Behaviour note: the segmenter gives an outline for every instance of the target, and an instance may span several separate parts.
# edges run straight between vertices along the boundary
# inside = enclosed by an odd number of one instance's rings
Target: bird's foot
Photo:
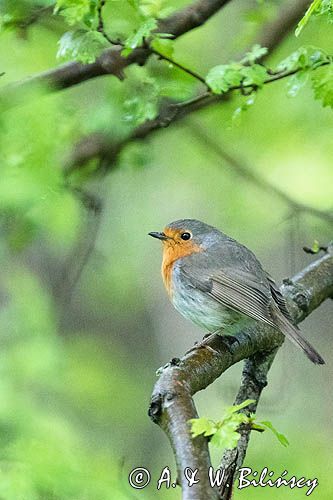
[[[205,334],[201,342],[196,342],[194,346],[185,353],[185,355],[189,354],[192,352],[203,348],[208,350],[214,354],[220,354],[214,348],[209,345],[208,344],[211,339],[215,336],[216,332]]]
[[[180,359],[175,357],[176,358],[173,358],[167,363],[163,366],[157,369],[156,372],[156,376],[160,376],[163,371],[168,368],[174,366],[179,366],[181,360]]]

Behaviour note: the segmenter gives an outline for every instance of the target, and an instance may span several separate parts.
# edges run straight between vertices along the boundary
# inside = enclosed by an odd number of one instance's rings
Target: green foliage
[[[225,65],[221,65],[211,68],[206,77],[206,83],[214,93],[219,94],[227,92],[231,89],[243,86],[252,86],[253,88],[262,87],[268,76],[267,69],[263,66],[254,62],[268,52],[267,49],[256,44],[245,56],[239,63],[235,62]]]
[[[282,446],[287,447],[289,444],[289,442],[285,435],[284,435],[276,430],[276,429],[270,421],[261,421],[253,424],[253,429],[261,430],[265,430],[265,428],[266,428],[272,431],[272,432],[276,437]]]
[[[128,96],[125,100],[124,105],[124,115],[123,119],[128,122],[133,126],[137,126],[147,120],[155,119],[158,111],[159,93],[159,88],[155,79],[147,77],[141,81],[133,82],[128,89]]]
[[[312,85],[314,92],[315,98],[321,101],[323,106],[325,107],[327,106],[333,108],[333,64],[329,64],[328,68],[324,68],[316,71],[312,76]]]
[[[124,44],[125,47],[122,52],[122,55],[127,56],[136,48],[142,45],[144,40],[150,36],[153,30],[157,29],[157,23],[156,19],[150,17],[145,19],[140,25],[134,34],[133,34],[127,38]]]
[[[147,18],[151,17],[155,18],[162,19],[170,15],[173,10],[172,6],[167,5],[167,0],[140,0],[139,7],[143,15],[147,17]]]
[[[260,59],[265,55],[268,53],[268,49],[265,47],[261,47],[259,44],[255,44],[250,51],[246,53],[244,58],[241,60],[242,64],[247,64],[245,63],[253,64]]]
[[[239,125],[241,121],[243,113],[253,106],[256,100],[257,93],[255,92],[251,92],[251,94],[245,98],[244,102],[238,107],[237,107],[232,116],[232,124],[235,125]]]
[[[234,406],[228,407],[225,412],[222,419],[219,421],[215,422],[205,417],[190,420],[192,436],[195,437],[202,435],[206,437],[211,437],[210,442],[216,447],[231,449],[236,447],[240,436],[238,430],[241,424],[244,424],[248,422],[248,417],[243,413],[238,413],[238,411],[254,403],[254,400],[245,400],[242,404]]]
[[[285,71],[285,72],[301,70],[308,70],[315,69],[320,66],[326,63],[330,62],[330,56],[323,50],[319,48],[310,46],[308,47],[301,47],[297,50],[293,52],[286,58],[277,65],[277,71]]]
[[[248,66],[244,66],[239,63],[233,63],[226,65],[220,65],[215,67],[210,70],[206,78],[206,82],[214,93],[219,94],[225,93],[234,88],[244,87],[248,87],[252,86],[253,88],[262,87],[268,76],[267,69],[259,64],[255,64]]]
[[[95,60],[108,45],[108,43],[101,33],[96,31],[78,30],[77,31],[67,32],[62,36],[58,43],[59,47],[57,54],[57,57],[63,59],[74,59],[85,64],[94,62]]]
[[[67,23],[71,26],[82,22],[91,28],[96,19],[98,0],[57,0],[55,8],[55,13],[59,13],[66,19]]]
[[[157,37],[154,37],[151,43],[152,48],[157,51],[161,54],[166,56],[170,58],[172,58],[174,51],[174,41],[170,39],[164,38],[160,36],[155,36]]]
[[[295,33],[296,36],[299,36],[302,31],[309,21],[313,15],[326,15],[329,22],[333,22],[333,0],[313,0],[302,19],[298,23]]]
[[[62,240],[66,246],[71,244],[77,233],[79,225],[79,216],[80,208],[77,200],[64,188],[62,174],[59,166],[61,150],[71,139],[76,122],[66,115],[66,110],[57,107],[56,102],[43,99],[42,90],[34,93],[35,100],[24,106],[4,114],[0,131],[0,144],[2,152],[2,175],[0,179],[0,201],[1,223],[7,237],[6,241],[12,249],[21,250],[35,238],[42,234],[46,235],[55,243]],[[65,116],[67,121],[63,122]]]
[[[286,437],[275,429],[271,422],[265,421],[256,422],[254,415],[244,413],[239,411],[244,409],[256,401],[249,399],[240,404],[232,406],[227,408],[221,420],[217,421],[213,421],[205,417],[190,420],[192,436],[195,437],[202,435],[210,438],[210,443],[215,446],[224,449],[232,449],[236,447],[240,438],[239,429],[243,424],[254,430],[263,431],[267,429],[271,430],[278,440],[283,446],[287,446],[289,443]]]
[[[313,47],[302,47],[291,54],[276,67],[278,71],[295,73],[290,76],[287,82],[287,95],[293,97],[297,95],[299,91],[308,81],[311,72],[312,80],[312,85],[314,92],[315,98],[322,101],[323,106],[328,106],[332,107],[333,103],[333,82],[331,56],[321,49]]]

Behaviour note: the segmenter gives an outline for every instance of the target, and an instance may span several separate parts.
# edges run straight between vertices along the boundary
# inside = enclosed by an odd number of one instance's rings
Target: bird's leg
[[[181,358],[172,358],[170,361],[163,366],[157,369],[156,372],[156,376],[160,376],[164,369],[168,368],[171,366],[179,366],[181,360],[179,359]]]
[[[214,354],[218,354],[218,351],[217,351],[211,347],[208,343],[208,342],[221,330],[219,329],[212,332],[210,332],[204,335],[202,341],[198,342],[196,342],[194,346],[185,353],[186,355],[198,349],[203,348],[204,348],[214,353]]]

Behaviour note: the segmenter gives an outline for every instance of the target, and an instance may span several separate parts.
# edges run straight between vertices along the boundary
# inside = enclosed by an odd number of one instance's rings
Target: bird
[[[300,330],[293,323],[284,298],[273,278],[266,272],[252,251],[245,246],[216,228],[198,220],[192,219],[181,219],[170,223],[160,232],[150,232],[149,235],[162,241],[163,245],[163,255],[161,271],[164,284],[168,294],[174,306],[183,316],[210,333],[216,332],[220,334],[235,335],[245,328],[257,322],[268,325],[283,333],[286,337],[303,350],[307,357],[315,364],[325,364],[324,359],[301,334]]]

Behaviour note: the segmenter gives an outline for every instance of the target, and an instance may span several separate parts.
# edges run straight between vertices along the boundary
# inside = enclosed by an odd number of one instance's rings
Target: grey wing
[[[273,327],[275,326],[274,320],[271,314],[271,308],[273,300],[269,283],[263,270],[262,272],[262,279],[258,278],[253,274],[243,270],[235,270],[232,268],[227,268],[210,273],[207,272],[193,273],[193,269],[187,269],[185,265],[182,270],[194,288],[199,289],[221,304],[256,320],[261,321]]]
[[[286,318],[291,322],[293,321],[289,312],[284,298],[279,288],[276,284],[272,277],[266,272],[266,276],[269,283],[272,296],[273,299],[279,309]]]
[[[248,273],[226,269],[211,276],[211,289],[208,293],[212,298],[238,312],[240,312],[256,320],[261,321],[271,326],[275,326],[274,320],[271,315],[271,310],[272,296],[269,288],[265,282],[256,281],[254,277]]]

